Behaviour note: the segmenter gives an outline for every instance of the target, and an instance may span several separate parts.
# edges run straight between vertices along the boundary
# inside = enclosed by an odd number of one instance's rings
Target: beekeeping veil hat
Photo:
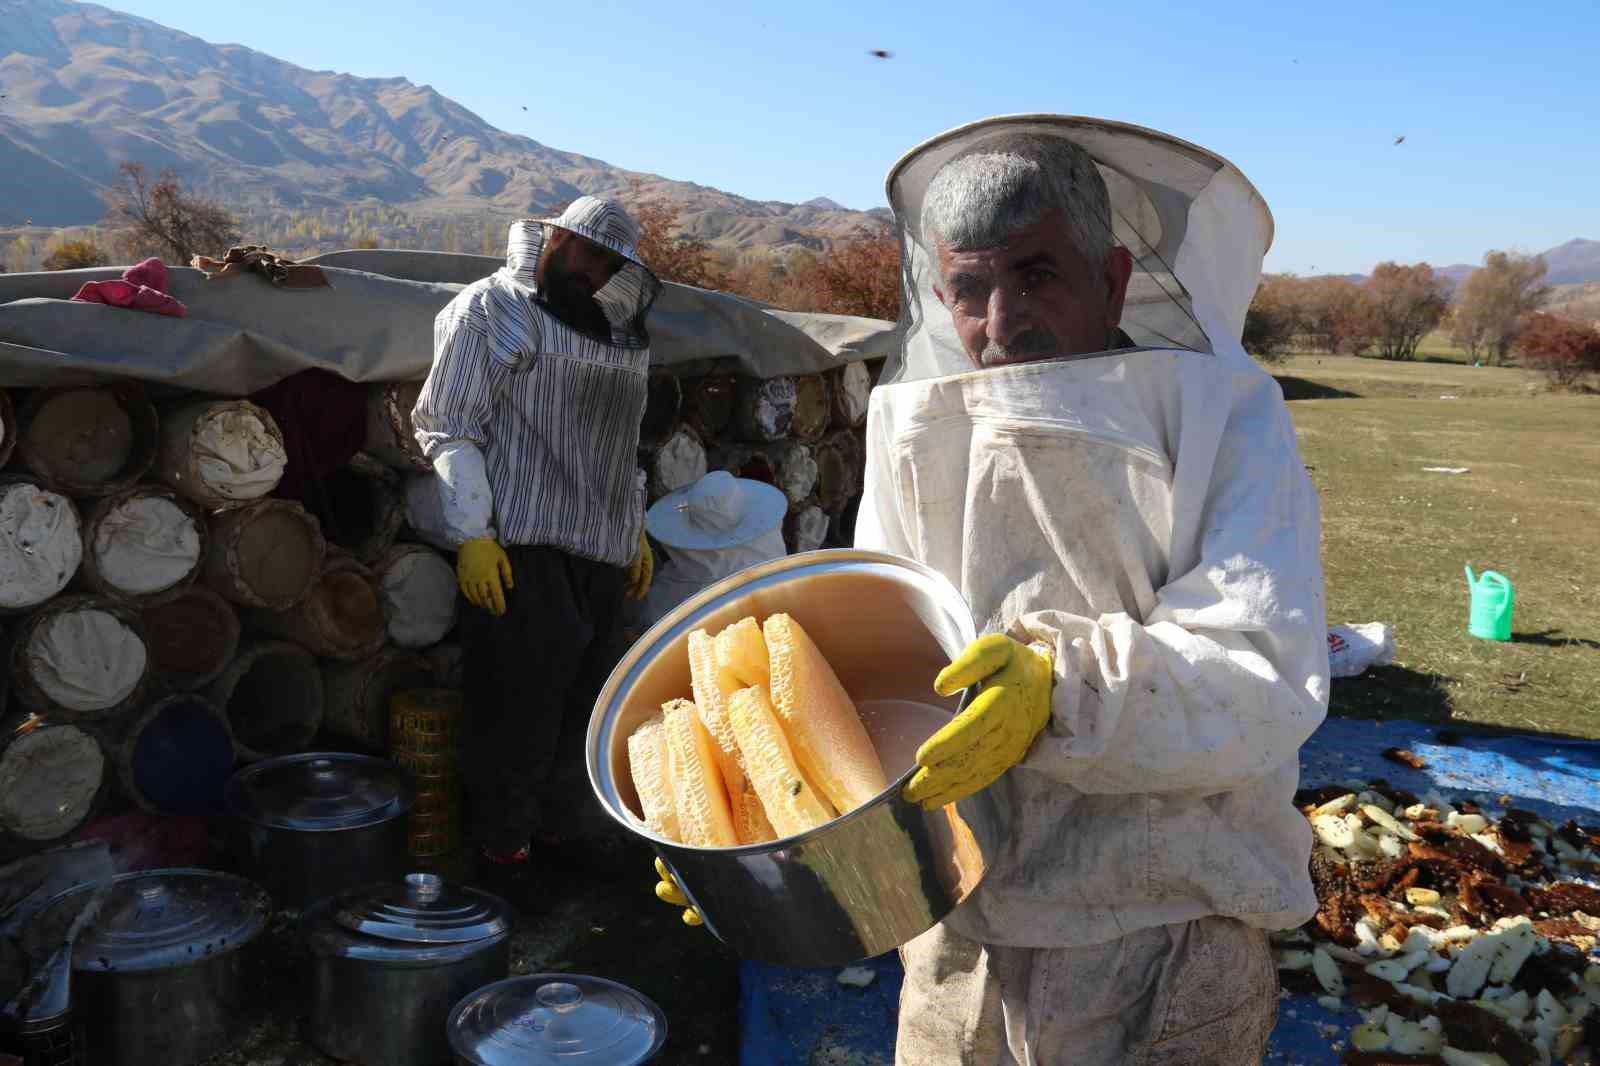
[[[667,548],[668,558],[658,569],[648,594],[636,613],[636,621],[643,626],[652,625],[684,600],[718,581],[741,570],[787,554],[782,528],[789,501],[775,486],[714,470],[693,484],[662,497],[645,514],[649,535]]]
[[[1262,259],[1272,240],[1273,222],[1264,200],[1238,169],[1214,153],[1156,130],[1100,119],[1044,114],[995,117],[950,130],[912,149],[890,169],[886,189],[900,229],[905,293],[904,340],[900,353],[885,369],[881,383],[945,376],[974,368],[933,288],[939,277],[933,235],[923,233],[923,208],[931,184],[945,165],[963,156],[1016,143],[1020,136],[1060,137],[1086,150],[1105,182],[1111,218],[1093,222],[1106,246],[1126,246],[1135,261],[1120,325],[1135,346],[1212,352],[1222,345],[1238,347],[1246,310],[1258,282]]]
[[[645,318],[662,288],[658,277],[640,260],[637,248],[641,234],[637,223],[617,200],[585,195],[573,201],[557,218],[513,222],[509,268],[525,283],[536,281],[539,258],[553,228],[565,231],[619,259],[622,265],[612,277],[588,298],[577,296],[578,303],[595,305],[587,316],[574,314],[573,299],[562,300],[563,292],[538,287],[538,299],[545,309],[582,334],[615,347],[637,349],[650,346]]]

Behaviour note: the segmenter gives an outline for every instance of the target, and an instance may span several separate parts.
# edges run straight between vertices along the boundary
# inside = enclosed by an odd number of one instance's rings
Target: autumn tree
[[[0,258],[4,260],[6,266],[11,272],[18,273],[28,272],[33,269],[33,261],[35,254],[35,248],[33,243],[25,234],[14,239],[8,247],[4,256]]]
[[[631,212],[639,227],[640,235],[637,251],[640,259],[661,279],[706,289],[724,289],[728,280],[710,246],[705,240],[680,234],[680,210],[667,202],[653,198],[647,199],[639,183],[635,182],[631,189]]]
[[[1364,288],[1347,278],[1334,275],[1298,279],[1296,290],[1302,340],[1309,349],[1342,354],[1362,354],[1373,345],[1376,332],[1369,298]]]
[[[175,263],[187,265],[196,254],[203,252],[220,255],[239,239],[238,224],[234,216],[218,204],[185,191],[175,173],[167,168],[152,182],[145,164],[129,161],[119,166],[119,179],[111,194],[111,222],[126,229],[132,245],[158,249]]]
[[[1515,347],[1522,352],[1524,365],[1543,371],[1557,387],[1568,388],[1576,386],[1590,373],[1600,372],[1600,328],[1584,323],[1544,313],[1532,313],[1523,320],[1516,334]]]
[[[1444,279],[1437,277],[1429,264],[1423,263],[1408,266],[1390,262],[1379,263],[1362,287],[1368,300],[1376,331],[1376,341],[1380,354],[1386,359],[1413,360],[1422,339],[1439,324],[1449,304],[1448,290]]]
[[[1291,348],[1302,330],[1303,302],[1303,281],[1292,274],[1267,274],[1263,276],[1247,311],[1241,340],[1247,352],[1265,363],[1280,360]]]
[[[901,308],[901,262],[899,242],[892,233],[863,231],[840,241],[808,263],[798,264],[791,276],[796,309],[859,316],[893,321],[899,319]]]
[[[1458,293],[1451,337],[1475,361],[1485,356],[1491,365],[1500,365],[1511,350],[1523,320],[1544,305],[1551,288],[1544,283],[1548,267],[1542,256],[1529,256],[1492,250],[1485,257],[1483,265],[1469,276]]]
[[[788,262],[768,252],[737,256],[727,269],[725,291],[756,301],[789,310],[795,310],[796,296],[792,282],[793,255]],[[811,257],[807,256],[800,260],[809,267]]]
[[[56,271],[100,267],[108,265],[109,259],[105,252],[92,242],[79,239],[65,241],[49,253],[42,262],[42,269],[46,271]]]

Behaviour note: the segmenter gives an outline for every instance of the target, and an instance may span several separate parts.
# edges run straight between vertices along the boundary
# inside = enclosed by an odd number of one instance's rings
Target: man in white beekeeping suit
[[[1272,231],[1264,202],[1238,171],[1218,156],[1161,133],[1098,120],[1022,115],[964,126],[918,147],[893,167],[887,184],[904,240],[907,314],[904,348],[871,397],[866,488],[855,543],[921,560],[959,586],[984,634],[935,680],[941,694],[978,687],[966,710],[920,748],[907,796],[931,808],[955,802],[989,865],[985,879],[946,920],[907,945],[896,1060],[904,1066],[957,1064],[1238,1066],[1260,1061],[1275,1020],[1278,984],[1265,933],[1305,922],[1317,908],[1308,873],[1311,830],[1293,806],[1300,746],[1324,718],[1329,683],[1317,505],[1279,388],[1240,348],[1241,326]]]
[[[1092,120],[1037,116],[983,121],[921,145],[892,169],[888,186],[904,237],[911,319],[902,360],[871,399],[867,485],[856,543],[913,557],[960,586],[983,633],[935,682],[941,693],[980,686],[968,709],[921,748],[908,796],[931,807],[956,801],[990,861],[986,879],[946,921],[908,945],[897,1057],[902,1064],[1240,1064],[1260,1061],[1276,1015],[1278,985],[1265,931],[1302,924],[1317,908],[1308,873],[1310,829],[1291,803],[1298,781],[1298,748],[1325,717],[1328,681],[1318,505],[1278,386],[1241,349],[1238,338],[1272,228],[1264,202],[1238,171],[1214,154],[1152,131]]]

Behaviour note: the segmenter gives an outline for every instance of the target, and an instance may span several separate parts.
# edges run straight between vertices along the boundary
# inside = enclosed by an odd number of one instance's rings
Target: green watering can
[[[1465,570],[1470,592],[1469,634],[1487,640],[1507,641],[1511,639],[1514,601],[1514,589],[1510,580],[1498,572],[1487,571],[1476,578],[1468,565]]]

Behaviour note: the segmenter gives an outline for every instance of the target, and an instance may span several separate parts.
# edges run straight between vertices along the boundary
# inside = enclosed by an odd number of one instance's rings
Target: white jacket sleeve
[[[465,540],[494,535],[492,498],[481,447],[488,443],[488,427],[494,408],[516,363],[493,345],[478,295],[465,291],[438,313],[434,329],[434,361],[411,415],[416,439],[437,473],[439,504],[445,528],[435,532],[457,548]]]
[[[1124,613],[1090,618],[1047,610],[1020,617],[1011,635],[1023,640],[1043,640],[1055,648],[1057,681],[1050,722],[1021,765],[1089,793],[1218,792],[1231,790],[1284,766],[1324,718],[1329,690],[1318,501],[1298,453],[1288,413],[1280,401],[1252,406],[1226,428],[1215,459],[1190,565],[1160,589],[1155,607],[1142,624]]]
[[[436,447],[433,462],[438,482],[440,508],[445,529],[440,532],[453,547],[458,547],[467,540],[497,536],[493,524],[493,501],[482,453],[476,445],[467,440],[453,440]]]

